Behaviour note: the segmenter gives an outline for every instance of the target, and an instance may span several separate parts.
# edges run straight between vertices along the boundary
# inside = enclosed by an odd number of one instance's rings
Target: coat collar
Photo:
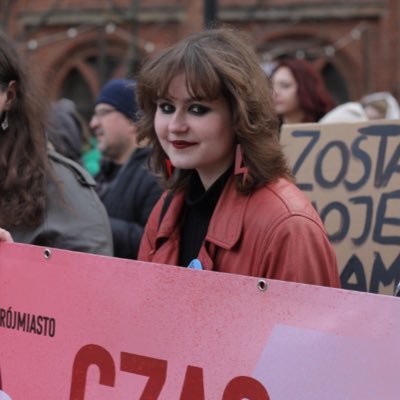
[[[218,202],[209,226],[208,231],[205,239],[216,245],[225,249],[230,249],[238,242],[243,228],[244,216],[249,196],[240,193],[236,190],[234,176],[232,175],[228,181],[224,189]]]
[[[209,225],[207,234],[205,240],[217,246],[227,249],[231,249],[239,240],[243,227],[244,216],[249,196],[237,192],[235,185],[234,176],[232,175],[227,182],[215,209]],[[185,192],[180,190],[174,196],[164,217],[159,227],[156,241],[179,236],[179,219],[184,204]]]

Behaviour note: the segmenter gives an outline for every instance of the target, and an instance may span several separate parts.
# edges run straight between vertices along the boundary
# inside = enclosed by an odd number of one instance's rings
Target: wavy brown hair
[[[1,31],[0,34],[0,91],[4,93],[11,81],[15,81],[16,87],[16,95],[8,112],[8,128],[0,131],[0,227],[16,227],[20,226],[35,227],[42,222],[46,208],[46,179],[49,171],[44,124],[46,116],[46,109],[43,104],[43,96],[35,89],[21,57],[18,53],[15,43]]]
[[[207,30],[193,34],[174,45],[161,51],[143,65],[138,77],[137,90],[138,101],[143,114],[138,123],[138,139],[149,141],[153,148],[151,163],[152,169],[163,177],[167,188],[176,189],[185,185],[190,171],[180,171],[168,180],[167,156],[158,141],[154,127],[157,100],[168,96],[169,85],[172,79],[181,73],[185,73],[188,91],[194,99],[214,100],[221,97],[225,98],[230,108],[232,125],[236,136],[236,142],[241,145],[243,152],[243,160],[249,171],[247,181],[242,184],[242,176],[238,176],[236,184],[238,190],[247,193],[280,177],[292,178],[279,141],[278,128],[278,120],[274,110],[271,85],[260,66],[258,58],[251,46],[239,32],[226,28]]]

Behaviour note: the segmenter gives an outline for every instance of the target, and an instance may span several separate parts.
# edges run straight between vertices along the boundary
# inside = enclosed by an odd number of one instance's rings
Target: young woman
[[[153,145],[152,168],[163,177],[167,190],[155,207],[148,221],[139,252],[139,260],[183,266],[194,264],[203,269],[336,287],[340,286],[335,254],[319,216],[303,193],[294,185],[279,142],[271,88],[250,45],[236,33],[227,29],[215,29],[193,34],[175,45],[162,51],[144,65],[139,76],[137,88],[139,104],[143,114],[138,126],[140,139],[147,139]]]
[[[334,102],[327,90],[321,77],[311,64],[305,60],[291,59],[282,59],[274,69],[271,75],[271,79],[273,84],[275,105],[275,109],[280,118],[282,123],[288,124],[308,122],[317,122],[329,111],[334,107]]]

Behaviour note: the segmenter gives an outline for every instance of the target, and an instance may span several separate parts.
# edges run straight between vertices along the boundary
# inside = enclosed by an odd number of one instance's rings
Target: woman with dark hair
[[[36,91],[31,87],[32,83],[21,67],[19,56],[15,47],[4,34],[0,32],[0,183],[0,226],[16,226],[21,225],[34,226],[42,222],[46,208],[46,191],[45,183],[50,169],[44,132],[45,109],[41,96],[31,96]]]
[[[274,93],[275,109],[280,118],[282,123],[288,124],[308,122],[317,122],[329,111],[335,106],[334,101],[326,88],[324,83],[320,75],[315,69],[312,64],[304,60],[287,58],[280,60],[272,72],[271,77]]]
[[[55,152],[48,149],[45,131],[45,122],[47,118],[47,105],[25,66],[12,40],[0,31],[0,212],[0,226],[8,230],[16,242],[20,242],[99,254],[112,255],[112,242],[110,224],[104,208],[93,189],[94,181],[80,166]],[[7,241],[4,231],[0,231],[0,237]]]
[[[149,141],[153,148],[151,164],[153,170],[161,175],[167,190],[155,207],[148,221],[139,252],[139,260],[233,273],[336,287],[340,285],[335,254],[318,214],[306,197],[294,184],[277,135],[278,123],[274,109],[271,89],[256,55],[249,44],[233,31],[228,29],[210,29],[190,36],[175,45],[160,52],[144,65],[139,75],[137,89],[139,105],[143,112],[138,128],[139,138]]]

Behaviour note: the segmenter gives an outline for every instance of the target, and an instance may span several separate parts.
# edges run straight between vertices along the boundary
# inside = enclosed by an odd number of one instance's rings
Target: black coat
[[[101,188],[99,195],[104,204],[110,218],[114,244],[114,256],[122,258],[136,259],[145,224],[155,204],[161,195],[162,191],[156,177],[147,169],[147,163],[150,150],[146,148],[138,148],[132,155],[125,165],[123,165],[115,176]],[[95,179],[104,183],[104,176],[101,170]]]

